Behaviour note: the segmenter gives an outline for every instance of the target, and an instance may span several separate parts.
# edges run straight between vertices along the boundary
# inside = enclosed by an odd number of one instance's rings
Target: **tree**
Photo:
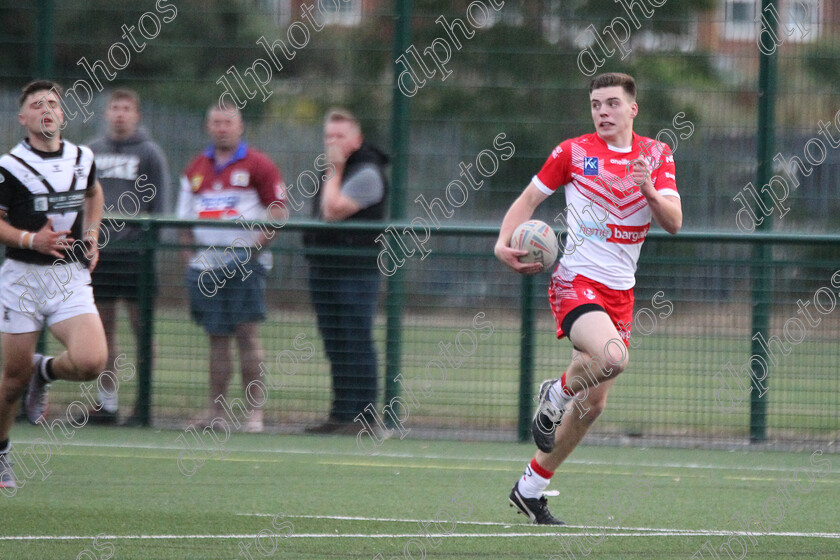
[[[110,0],[64,0],[54,6],[54,76],[35,76],[34,60],[20,54],[35,49],[3,48],[0,60],[5,70],[0,78],[5,84],[18,88],[23,81],[39,77],[51,78],[69,86],[79,79],[85,80],[98,90],[117,85],[131,85],[147,98],[187,109],[201,109],[218,97],[223,90],[215,83],[233,64],[243,69],[266,52],[255,43],[257,38],[276,34],[276,27],[247,2],[219,0],[180,0],[176,2],[160,2],[115,3]],[[8,45],[32,45],[35,41],[38,13],[35,3],[5,2],[1,9]],[[145,28],[150,39],[145,39],[136,28],[143,14]],[[83,58],[89,66],[101,61],[94,72],[95,80],[84,68]],[[255,102],[249,111],[261,111],[260,104]],[[295,68],[290,64],[287,73],[294,74]],[[155,20],[160,27],[156,34]]]

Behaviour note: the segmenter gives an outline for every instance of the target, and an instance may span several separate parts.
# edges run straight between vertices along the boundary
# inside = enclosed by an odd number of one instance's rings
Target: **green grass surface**
[[[817,448],[801,453],[580,447],[557,474],[550,488],[563,491],[566,496],[550,498],[551,510],[570,525],[563,528],[534,527],[508,507],[506,495],[534,450],[530,445],[499,443],[435,442],[385,440],[372,457],[359,452],[352,436],[319,437],[233,434],[226,445],[227,457],[211,456],[189,477],[179,471],[178,431],[87,427],[78,430],[59,450],[52,446],[49,459],[39,450],[48,477],[42,481],[29,455],[23,455],[34,475],[12,497],[0,495],[0,555],[4,560],[77,558],[152,559],[245,559],[238,545],[249,546],[252,558],[343,559],[404,558],[403,548],[420,533],[417,520],[439,520],[430,537],[420,537],[428,559],[543,559],[584,558],[579,542],[593,559],[690,559],[707,541],[723,560],[730,557],[719,549],[731,538],[737,558],[739,538],[748,545],[742,559],[838,558],[840,547],[840,455],[811,456]],[[742,528],[731,518],[735,515],[780,518],[765,527],[769,534],[737,535]],[[19,424],[12,431],[14,447],[21,453],[44,433],[42,428]],[[253,544],[262,531],[263,555]],[[420,559],[420,550],[409,545],[407,551]],[[563,552],[564,539],[573,555]]]

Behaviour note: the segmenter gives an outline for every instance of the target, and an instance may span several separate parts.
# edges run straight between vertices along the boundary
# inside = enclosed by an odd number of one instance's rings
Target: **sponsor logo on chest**
[[[633,244],[642,243],[645,239],[650,227],[649,224],[644,226],[626,226],[611,224],[606,224],[613,234],[609,237],[608,242],[623,244]]]
[[[649,229],[649,224],[644,226],[630,226],[614,224],[596,224],[583,222],[579,224],[579,231],[582,236],[592,239],[596,239],[610,243],[625,244],[633,244],[642,243],[645,239]]]

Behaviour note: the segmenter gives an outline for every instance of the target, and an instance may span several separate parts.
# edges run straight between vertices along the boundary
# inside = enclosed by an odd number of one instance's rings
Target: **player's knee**
[[[0,388],[2,388],[2,400],[8,405],[15,403],[21,398],[25,391],[28,384],[28,379],[25,379],[18,376],[12,376],[4,369],[3,373],[2,384],[0,384]]]
[[[612,372],[612,376],[616,376],[626,370],[629,364],[629,358],[626,358],[615,364],[611,364]]]
[[[80,380],[87,381],[94,380],[106,369],[107,363],[107,355],[103,353],[102,355],[92,354],[81,357],[72,361],[76,369],[76,373]]]
[[[629,364],[629,353],[627,347],[621,339],[616,338],[609,341],[605,347],[604,352],[604,367],[611,371],[609,377],[614,377],[625,371]]]

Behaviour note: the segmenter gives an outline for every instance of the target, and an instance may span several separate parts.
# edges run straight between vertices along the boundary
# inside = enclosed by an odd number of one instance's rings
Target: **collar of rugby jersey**
[[[217,174],[224,170],[227,167],[245,158],[247,151],[247,145],[243,140],[237,148],[231,159],[223,165],[221,166],[216,165],[215,154],[215,149],[212,144],[207,148],[204,154],[207,157],[214,163],[214,170]]]
[[[64,149],[64,142],[62,139],[60,142],[60,146],[58,150],[53,152],[48,152],[42,151],[33,147],[30,143],[28,136],[23,142],[25,147],[29,150],[43,159],[47,159],[58,158],[62,157]]]

